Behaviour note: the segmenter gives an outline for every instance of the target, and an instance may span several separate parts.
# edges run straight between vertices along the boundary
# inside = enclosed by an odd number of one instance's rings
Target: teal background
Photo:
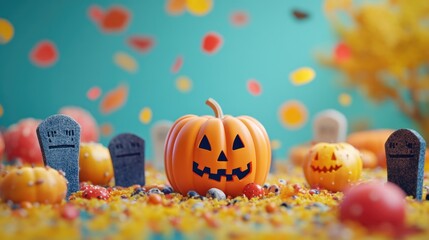
[[[289,147],[312,140],[312,119],[318,112],[328,108],[333,108],[343,112],[349,121],[349,132],[355,123],[366,120],[371,128],[391,128],[416,127],[389,102],[377,104],[368,101],[360,91],[343,87],[341,75],[320,65],[315,58],[315,52],[330,53],[337,40],[324,14],[321,1],[291,1],[275,0],[265,1],[255,0],[215,1],[213,8],[206,16],[199,17],[186,12],[178,16],[169,15],[165,9],[166,0],[127,1],[0,1],[0,17],[11,21],[16,33],[10,42],[0,46],[0,103],[5,110],[0,120],[0,125],[6,127],[26,117],[43,119],[58,112],[61,107],[71,105],[83,107],[91,112],[99,123],[112,123],[115,135],[124,132],[133,132],[146,139],[149,160],[152,156],[150,137],[150,128],[160,120],[174,120],[185,114],[212,114],[212,110],[203,103],[209,96],[219,101],[225,114],[253,116],[264,125],[271,139],[281,141],[281,147],[273,152],[277,158],[285,159]],[[88,8],[95,4],[105,9],[115,5],[123,6],[131,12],[132,18],[127,28],[122,32],[115,34],[105,34],[88,16]],[[286,129],[279,120],[278,113],[280,106],[290,100],[298,100],[306,106],[309,114],[307,122],[300,129]],[[29,54],[35,43],[48,38],[57,45],[60,59],[52,67],[40,68],[29,61]],[[99,110],[99,103],[104,94],[122,83],[129,85],[129,95],[125,106],[110,114],[102,114]],[[201,50],[201,41],[204,34],[213,30],[223,36],[224,43],[219,52],[210,56]],[[126,41],[130,35],[147,35],[155,38],[155,47],[145,54],[138,53],[127,45]],[[304,86],[294,86],[289,79],[289,73],[303,66],[312,67],[316,72],[316,78]],[[137,73],[130,73],[118,67],[113,60],[114,53],[122,51],[134,57],[139,65]],[[230,15],[235,11],[245,11],[249,17],[249,23],[241,28],[230,24]],[[175,82],[179,76],[188,76],[194,85],[189,93],[182,93],[176,89]],[[246,84],[249,79],[259,80],[263,90],[262,95],[254,96],[248,92]],[[151,107],[154,116],[149,124],[142,124],[139,120],[139,112],[144,107]],[[86,93],[92,86],[99,86],[103,91],[103,95],[95,101],[87,100]],[[184,56],[184,65],[177,74],[170,71],[172,65],[178,55]],[[346,107],[339,104],[338,95],[346,92],[352,96],[352,104]],[[294,19],[292,9],[300,9],[309,13],[309,18],[304,20]],[[100,141],[106,145],[112,136],[102,136]]]

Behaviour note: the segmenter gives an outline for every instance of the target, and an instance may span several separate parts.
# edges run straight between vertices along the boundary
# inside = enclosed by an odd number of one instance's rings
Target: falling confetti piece
[[[0,103],[0,117],[2,117],[4,113],[4,109],[2,105]]]
[[[277,139],[275,139],[271,141],[271,148],[274,150],[276,150],[280,148],[281,146],[281,141]]]
[[[89,7],[88,14],[91,20],[95,22],[96,23],[100,23],[104,17],[104,13],[100,6],[96,5],[94,5]]]
[[[122,69],[131,73],[135,73],[137,71],[138,67],[138,65],[134,58],[126,53],[122,52],[119,52],[114,55],[114,62]]]
[[[295,100],[292,100],[285,103],[281,106],[279,110],[279,114],[280,120],[285,127],[291,129],[297,129],[303,126],[307,120],[308,116],[307,110],[305,106],[300,102]]]
[[[262,90],[262,88],[260,84],[257,80],[252,80],[254,79],[247,81],[247,86],[249,93],[250,93],[255,96],[257,96],[261,94]]]
[[[31,51],[30,54],[30,60],[36,65],[40,67],[48,67],[54,64],[58,59],[58,55],[59,55],[56,47],[55,44],[48,40],[43,40],[35,45]]]
[[[100,109],[101,113],[106,114],[112,113],[121,107],[126,103],[128,95],[128,86],[124,85],[121,85],[107,93],[100,103]]]
[[[146,107],[141,110],[139,115],[139,119],[143,124],[147,124],[151,121],[152,117],[152,112],[151,108],[147,107]]]
[[[243,26],[247,24],[249,20],[248,14],[246,12],[242,11],[237,11],[232,14],[230,20],[233,25],[239,27]]]
[[[308,13],[301,10],[294,9],[292,12],[293,16],[298,20],[303,20],[308,18],[309,16],[309,14]]]
[[[213,1],[211,0],[187,0],[186,2],[188,11],[192,14],[199,16],[202,16],[208,14],[211,10],[213,5]]]
[[[123,31],[127,26],[130,18],[130,14],[127,9],[126,9],[122,7],[116,6],[109,9],[105,12],[103,17],[101,21],[99,22],[100,26],[103,31],[108,33],[119,32]]]
[[[177,89],[181,92],[189,92],[191,90],[192,86],[192,82],[189,78],[185,76],[180,76],[176,81],[176,85]]]
[[[289,77],[292,83],[293,84],[298,86],[300,85],[304,85],[312,81],[315,77],[315,72],[312,68],[306,67],[302,67],[292,72]]]
[[[349,94],[345,93],[341,93],[343,94],[340,94],[338,100],[341,105],[345,107],[350,106],[352,102],[352,98]]]
[[[172,72],[175,73],[179,72],[183,64],[183,58],[182,56],[178,56],[175,61],[171,69]]]
[[[109,123],[103,123],[100,127],[100,133],[103,135],[101,136],[107,137],[113,134],[113,126]]]
[[[221,47],[223,43],[223,41],[222,36],[217,33],[213,32],[210,32],[204,36],[202,44],[202,50],[207,53],[209,54],[213,54],[217,52]]]
[[[90,100],[95,100],[99,98],[101,94],[101,89],[98,87],[93,87],[89,89],[87,93],[87,98]]]
[[[13,26],[8,20],[0,18],[0,44],[6,44],[9,42],[10,42],[14,35],[14,28]]]
[[[172,15],[178,15],[183,13],[186,8],[186,0],[167,0],[166,7],[167,14],[168,13]]]
[[[334,51],[334,57],[337,62],[341,62],[346,60],[350,58],[351,54],[350,48],[345,44],[343,43],[338,43],[335,48]]]
[[[128,43],[132,48],[141,53],[145,53],[149,51],[153,48],[154,42],[154,41],[151,37],[145,36],[133,36],[128,39]]]

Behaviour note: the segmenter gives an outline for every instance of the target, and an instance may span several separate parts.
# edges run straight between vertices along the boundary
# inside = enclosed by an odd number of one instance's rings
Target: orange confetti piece
[[[134,58],[128,54],[123,52],[119,52],[114,55],[114,62],[122,69],[131,73],[135,73],[136,72],[138,68],[138,64]]]
[[[188,9],[190,13],[198,16],[202,16],[208,14],[211,10],[213,5],[213,1],[211,0],[187,0],[186,3]]]
[[[345,93],[343,93],[339,95],[338,100],[341,105],[345,107],[350,106],[352,102],[352,98],[349,94]]]
[[[303,126],[307,120],[308,116],[307,110],[305,106],[300,102],[295,100],[292,100],[285,103],[280,107],[279,114],[280,120],[285,127],[291,129],[297,129]]]
[[[192,86],[192,82],[189,78],[185,76],[180,76],[176,81],[176,85],[177,89],[181,92],[189,92],[191,90]]]
[[[100,127],[100,133],[105,137],[106,137],[110,136],[113,132],[113,126],[109,123],[103,123]]]
[[[261,84],[256,80],[252,79],[247,82],[247,86],[248,90],[252,95],[257,96],[261,94],[262,90]]]
[[[89,89],[87,93],[87,98],[90,100],[95,100],[99,98],[101,94],[101,89],[98,87],[93,87]]]
[[[166,4],[166,9],[167,13],[171,14],[172,15],[178,15],[182,13],[183,13],[186,8],[186,0],[168,0]]]
[[[174,73],[178,73],[176,72],[180,71],[181,68],[183,64],[183,58],[182,56],[178,56],[175,61],[171,69],[171,71]]]
[[[100,104],[100,109],[101,113],[106,114],[112,113],[124,105],[127,99],[128,95],[128,86],[124,85],[120,85],[120,86],[113,90],[107,93],[103,99]]]
[[[0,18],[0,44],[7,44],[13,38],[14,34],[14,28],[13,26],[8,20]]]

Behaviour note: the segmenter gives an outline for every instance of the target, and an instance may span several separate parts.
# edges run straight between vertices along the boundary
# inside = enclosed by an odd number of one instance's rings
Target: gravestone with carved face
[[[42,152],[44,164],[60,171],[64,173],[68,183],[67,198],[73,193],[79,190],[79,157],[80,135],[81,129],[79,124],[73,119],[68,116],[60,114],[57,114],[49,117],[40,123],[37,129],[37,134]]]
[[[142,186],[145,185],[145,145],[144,140],[137,136],[133,134],[127,133],[117,135],[111,140],[108,146],[110,152],[114,170],[115,179],[115,183],[117,186],[128,187],[133,185],[138,184]]]
[[[423,138],[416,131],[409,129],[399,129],[391,134],[385,143],[385,147],[387,162],[387,173],[388,181],[398,185],[408,196],[412,196],[420,201],[422,197],[423,180],[424,174],[425,152],[426,144]]]

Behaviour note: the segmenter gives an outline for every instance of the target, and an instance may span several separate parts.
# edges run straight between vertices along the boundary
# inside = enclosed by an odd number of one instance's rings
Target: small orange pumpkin
[[[110,153],[108,149],[102,145],[98,143],[81,143],[80,149],[79,166],[79,180],[82,182],[88,181],[95,185],[108,185],[113,176],[113,167],[111,158]]]
[[[358,180],[360,177],[362,169],[362,160],[359,151],[349,144],[345,143],[338,143],[334,144],[326,143],[318,143],[312,147],[307,157],[303,168],[305,177],[309,185],[314,188],[318,187],[332,191],[342,191],[349,186]]]
[[[195,190],[201,195],[205,195],[210,188],[217,188],[232,196],[242,195],[243,188],[249,183],[263,184],[270,169],[271,155],[270,140],[262,124],[252,117],[247,116],[233,117],[228,115],[224,116],[218,103],[211,98],[205,102],[214,110],[216,116],[205,116],[187,115],[180,118],[174,123],[167,136],[165,148],[165,169],[169,182],[176,191],[185,194],[191,190]]]
[[[1,180],[0,185],[0,198],[5,201],[11,201],[15,203],[28,202],[34,203],[35,202],[48,204],[59,203],[65,198],[67,191],[67,181],[63,175],[56,170],[49,167],[24,167],[20,168],[14,168],[6,173]]]

